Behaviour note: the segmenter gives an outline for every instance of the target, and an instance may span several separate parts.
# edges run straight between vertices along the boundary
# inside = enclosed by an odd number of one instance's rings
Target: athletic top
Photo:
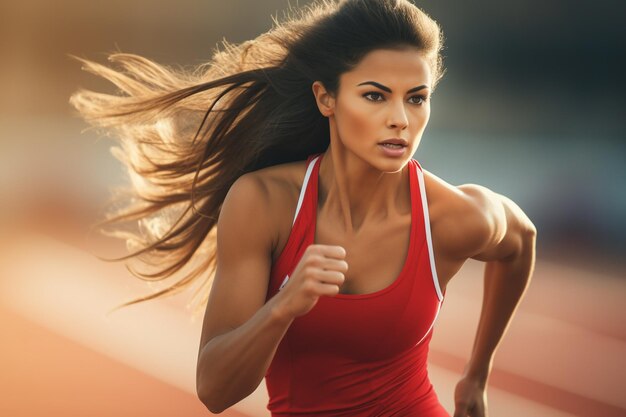
[[[389,416],[450,417],[439,401],[427,374],[427,355],[433,327],[444,299],[436,275],[422,168],[416,160],[410,159],[409,164],[411,204],[411,231],[408,255],[400,275],[387,287],[373,293],[321,296],[309,313],[295,318],[280,343],[265,376],[269,399],[267,407],[273,416],[347,416],[354,417]],[[318,172],[323,153],[307,157],[307,168],[289,238],[282,252],[272,267],[266,301],[276,295],[287,282],[307,247],[314,243],[316,225],[318,193]]]

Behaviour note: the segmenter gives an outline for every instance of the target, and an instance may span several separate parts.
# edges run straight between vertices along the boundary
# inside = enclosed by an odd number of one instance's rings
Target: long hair
[[[196,312],[206,305],[216,266],[216,225],[221,206],[230,187],[240,175],[269,166],[306,159],[308,155],[325,151],[330,142],[329,122],[318,110],[310,85],[319,79],[332,95],[338,91],[340,75],[354,68],[367,53],[375,49],[413,47],[427,60],[431,69],[433,91],[444,72],[442,56],[443,36],[438,24],[408,0],[319,0],[299,9],[290,8],[282,22],[274,18],[273,28],[254,39],[236,45],[223,41],[223,50],[217,47],[210,61],[190,70],[163,66],[135,54],[113,53],[107,58],[121,68],[115,69],[79,57],[85,70],[109,80],[121,91],[113,95],[81,90],[71,95],[70,102],[87,122],[117,139],[121,146],[112,146],[111,152],[128,170],[131,185],[117,190],[113,202],[126,204],[107,213],[104,220],[94,225],[102,234],[124,239],[131,253],[123,257],[104,260],[113,262],[137,258],[146,265],[159,267],[155,272],[140,272],[126,265],[133,275],[146,281],[158,281],[172,276],[187,266],[193,267],[182,278],[164,289],[122,304],[118,308],[166,295],[173,295],[197,284],[193,299],[198,300]],[[120,224],[131,221],[138,223],[138,233],[126,230]]]

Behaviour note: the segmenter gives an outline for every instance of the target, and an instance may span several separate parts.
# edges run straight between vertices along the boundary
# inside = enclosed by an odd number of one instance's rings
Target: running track
[[[105,316],[106,311],[121,302],[150,291],[146,284],[129,276],[122,264],[103,264],[72,241],[63,241],[40,234],[23,233],[0,241],[0,326],[2,333],[0,356],[0,415],[13,417],[60,416],[201,416],[210,414],[196,398],[194,386],[195,366],[201,319],[192,320],[184,307],[188,293],[163,301],[142,304]],[[616,271],[600,273],[538,260],[533,280],[497,353],[488,388],[490,417],[568,416],[626,417],[626,327],[624,319],[624,300],[626,280]],[[437,321],[431,346],[429,372],[442,403],[452,414],[454,386],[471,348],[482,296],[482,263],[469,261],[449,285],[445,302]],[[265,387],[262,383],[255,393],[221,415],[228,417],[267,416]]]

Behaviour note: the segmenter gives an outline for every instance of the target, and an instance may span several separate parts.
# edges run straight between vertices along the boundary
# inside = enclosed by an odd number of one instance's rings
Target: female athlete
[[[71,99],[76,108],[92,123],[116,130],[125,148],[114,151],[131,169],[136,198],[132,206],[108,221],[139,220],[145,239],[123,237],[143,247],[133,255],[155,253],[154,265],[166,266],[156,274],[137,274],[143,278],[162,279],[196,260],[196,269],[171,287],[136,302],[179,291],[198,281],[206,304],[197,365],[197,395],[210,411],[219,413],[248,396],[265,379],[269,395],[268,409],[273,416],[447,416],[426,373],[428,348],[449,281],[469,258],[486,262],[484,304],[472,353],[454,393],[454,417],[487,417],[486,389],[495,351],[530,280],[534,264],[536,228],[514,201],[476,184],[452,186],[425,169],[413,158],[429,120],[433,93],[444,72],[442,56],[443,37],[438,24],[408,0],[321,0],[301,9],[254,40],[226,47],[193,74],[159,65],[136,55],[116,53],[110,57],[124,66],[119,72],[83,59],[87,69],[114,82],[125,94],[111,96],[80,90]]]

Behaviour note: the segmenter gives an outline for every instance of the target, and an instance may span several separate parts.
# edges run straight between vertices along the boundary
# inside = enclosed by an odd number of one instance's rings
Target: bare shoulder
[[[269,187],[273,187],[271,191],[293,191],[293,188],[301,184],[305,173],[306,165],[306,161],[296,161],[293,162],[270,166],[250,173],[255,175]]]
[[[271,217],[271,223],[276,233],[273,248],[275,254],[280,252],[286,236],[288,236],[291,229],[291,222],[284,219],[291,219],[295,212],[299,195],[304,179],[306,168],[306,161],[297,161],[288,163],[271,166],[252,172],[246,175],[254,175],[257,181],[259,181],[267,194],[269,214]]]
[[[280,222],[280,212],[285,210],[282,206],[289,205],[291,176],[295,174],[294,167],[276,166],[244,174],[237,178],[228,191],[222,205],[217,224],[217,266],[206,309],[201,338],[201,347],[214,337],[236,328],[246,322],[264,304],[271,271],[273,251],[281,235],[280,228],[284,221]]]
[[[503,259],[514,252],[519,244],[520,236],[529,232],[537,232],[533,224],[517,204],[510,199],[481,185],[473,184],[452,185],[428,171],[423,169],[430,216],[432,232],[437,238],[440,248],[453,258],[460,259],[472,258],[479,260]]]

